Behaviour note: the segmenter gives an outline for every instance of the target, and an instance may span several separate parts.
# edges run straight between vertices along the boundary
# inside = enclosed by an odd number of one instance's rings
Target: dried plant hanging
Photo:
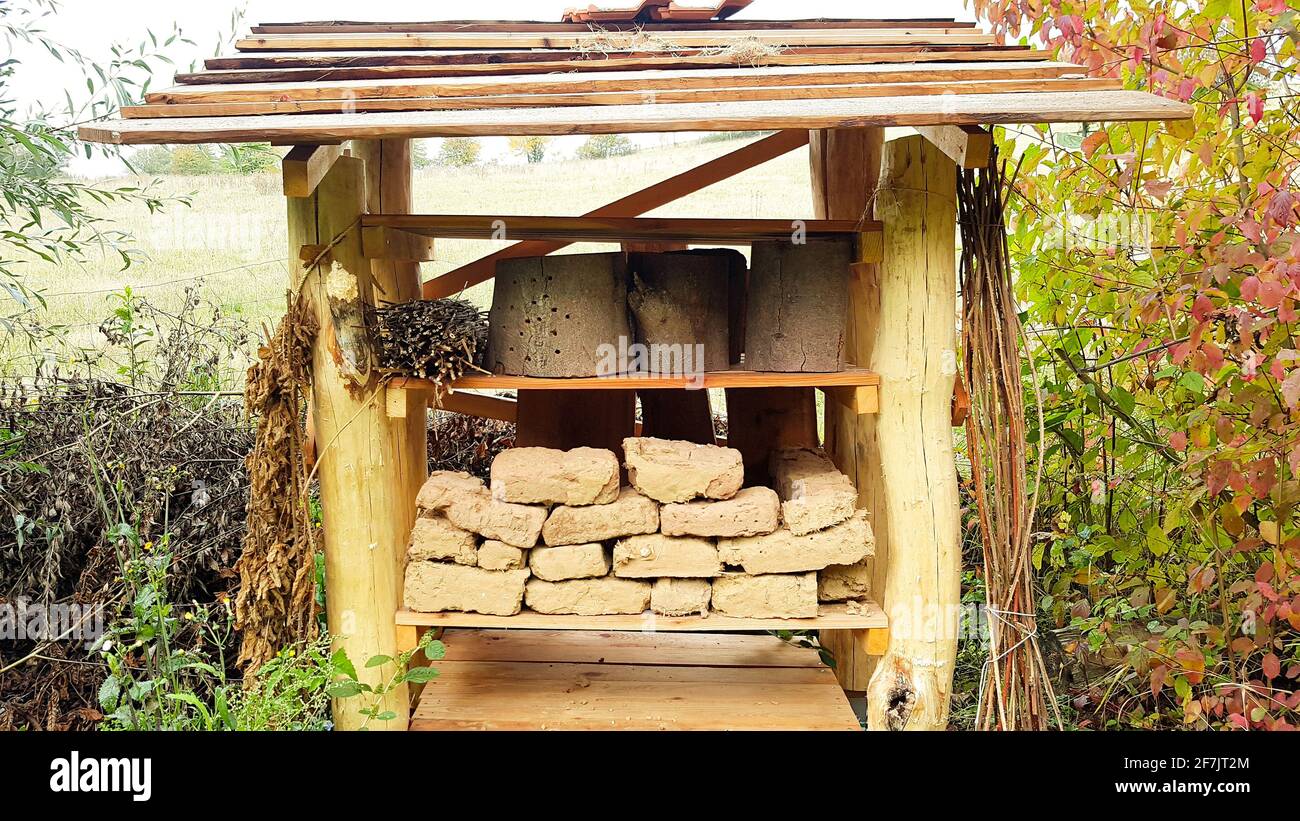
[[[435,300],[417,300],[372,310],[371,323],[377,345],[377,355],[380,367],[388,371],[430,380],[446,386],[468,372],[482,371],[481,364],[486,354],[488,335],[487,317],[483,311],[465,299],[450,298]]]
[[[316,636],[315,569],[316,535],[310,513],[308,472],[303,455],[305,434],[301,425],[310,378],[311,346],[319,327],[314,315],[301,301],[293,300],[289,311],[259,351],[259,361],[248,370],[245,393],[246,411],[257,420],[256,445],[245,461],[251,485],[243,552],[237,566],[241,582],[235,610],[241,641],[238,664],[251,674],[280,650]]]
[[[963,342],[970,411],[966,421],[967,442],[983,546],[990,652],[980,681],[978,729],[1041,730],[1062,725],[1054,691],[1043,661],[1037,632],[1035,583],[1031,559],[1031,537],[1036,501],[1028,495],[1021,347],[1023,332],[1014,295],[1004,217],[1008,184],[1004,185],[1005,168],[993,147],[987,169],[965,170],[958,180],[959,221],[962,239],[961,281],[963,305]]]

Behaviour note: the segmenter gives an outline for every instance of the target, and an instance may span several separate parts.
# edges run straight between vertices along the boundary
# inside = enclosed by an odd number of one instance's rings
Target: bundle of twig
[[[991,652],[981,679],[979,729],[1044,729],[1061,720],[1039,646],[1030,538],[1037,498],[1029,498],[1021,362],[1022,330],[1012,288],[1011,268],[1005,230],[1005,172],[994,147],[987,170],[965,170],[957,183],[962,245],[963,344],[971,407],[966,426],[972,475],[982,535]]]
[[[436,300],[417,300],[373,310],[371,316],[380,367],[386,370],[430,380],[440,384],[449,384],[468,372],[482,370],[481,363],[486,353],[488,330],[486,314],[467,300],[451,298]]]

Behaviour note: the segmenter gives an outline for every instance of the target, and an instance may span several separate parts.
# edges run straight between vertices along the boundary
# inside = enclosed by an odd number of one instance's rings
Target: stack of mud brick
[[[654,613],[662,616],[721,615],[746,618],[810,618],[819,615],[819,602],[855,602],[870,595],[869,558],[874,554],[874,540],[865,513],[856,509],[857,489],[820,451],[782,450],[771,453],[771,487],[744,487],[741,454],[734,449],[649,438],[629,438],[622,443],[628,486],[622,486],[619,459],[611,450],[520,448],[503,451],[492,463],[490,487],[466,473],[435,472],[421,490],[407,560],[404,595],[407,609],[423,612],[455,611],[508,616],[526,609],[539,614],[597,615]]]

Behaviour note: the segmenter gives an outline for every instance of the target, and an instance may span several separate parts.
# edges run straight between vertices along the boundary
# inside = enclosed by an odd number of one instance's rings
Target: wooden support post
[[[890,620],[889,648],[876,665],[867,689],[869,726],[875,729],[945,729],[955,663],[960,600],[960,533],[958,487],[951,428],[951,404],[958,367],[956,348],[956,166],[950,158],[924,138],[914,135],[885,145],[874,213],[885,223],[884,256],[877,289],[879,314],[868,364],[881,375],[881,409],[874,422],[874,452],[879,458],[878,517],[887,521],[889,535],[881,602]]]
[[[824,411],[825,450],[840,470],[852,479],[859,491],[859,506],[869,511],[877,544],[872,589],[877,598],[884,585],[885,558],[889,542],[875,434],[876,424],[874,413],[879,410],[879,389],[866,396],[856,389],[827,389]],[[810,138],[810,158],[815,216],[820,219],[871,219],[873,199],[879,175],[884,130],[877,128],[814,131]],[[845,342],[846,360],[866,368],[872,361],[873,333],[881,320],[878,287],[879,265],[859,260],[852,268]],[[836,656],[836,675],[845,691],[866,691],[874,664],[862,631],[822,631],[819,641]]]
[[[367,385],[354,386],[339,368],[339,342],[352,336],[335,327],[326,290],[326,279],[352,278],[362,301],[372,302],[376,292],[418,294],[418,281],[400,282],[396,268],[374,268],[362,254],[357,219],[367,208],[367,163],[359,158],[339,157],[309,197],[288,199],[288,222],[291,282],[312,306],[322,327],[313,349],[312,415],[317,440],[327,586],[327,612],[330,633],[351,658],[363,680],[373,685],[394,675],[392,664],[366,669],[366,661],[377,655],[396,655],[398,640],[394,617],[401,597],[401,564],[414,513],[414,498],[424,473],[423,419],[409,412],[406,419],[388,417],[385,394],[372,374]],[[384,699],[379,711],[392,711],[393,720],[368,723],[371,729],[406,729],[409,714],[406,687],[398,687]],[[365,724],[360,698],[335,703],[334,720],[339,729],[357,729]],[[298,252],[306,245],[332,246],[328,255],[308,271]],[[383,180],[400,179],[402,164],[389,162]]]

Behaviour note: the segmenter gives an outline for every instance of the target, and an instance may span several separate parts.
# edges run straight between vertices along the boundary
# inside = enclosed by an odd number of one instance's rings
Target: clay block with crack
[[[567,580],[606,576],[610,568],[610,558],[602,544],[598,543],[551,547],[536,547],[530,551],[529,566],[535,577],[542,580],[555,582]]]
[[[423,485],[417,497],[417,507],[424,512],[431,512],[444,510],[456,499],[482,492],[485,488],[483,482],[466,472],[442,471],[434,471]]]
[[[818,601],[828,602],[843,601],[866,598],[871,594],[872,575],[871,571],[865,561],[849,565],[832,565],[818,572]]]
[[[858,494],[850,479],[835,468],[834,464],[822,452],[806,449],[787,449],[773,452],[770,462],[770,471],[777,491],[783,501],[782,510],[784,523],[797,535],[802,535],[829,527],[847,520],[856,510]]]
[[[742,567],[749,574],[790,573],[820,570],[832,565],[852,564],[874,554],[874,539],[865,511],[860,511],[844,523],[819,531],[800,536],[783,527],[770,535],[720,540],[718,546],[721,559],[726,565]]]
[[[728,574],[713,580],[712,607],[714,612],[729,616],[745,618],[813,618],[818,615],[817,578],[815,572],[795,575],[760,575]]]
[[[837,470],[831,460],[819,451],[804,449],[787,449],[772,452],[769,465],[776,490],[782,500],[782,517],[786,527],[796,535],[803,535],[844,522],[854,514],[859,494],[849,478]]]
[[[678,617],[707,614],[710,605],[712,586],[710,580],[700,579],[662,578],[654,581],[651,593],[651,608],[655,614]]]
[[[730,499],[740,490],[745,475],[740,451],[729,448],[644,437],[624,439],[624,456],[630,482],[642,493],[662,503],[686,502],[697,498]]]
[[[655,533],[660,527],[659,504],[629,487],[623,487],[614,502],[595,506],[560,506],[553,509],[542,530],[542,538],[546,545],[552,546],[605,541],[632,535]]]
[[[477,554],[478,566],[483,569],[499,571],[521,569],[526,566],[527,558],[527,551],[496,540],[487,540],[480,547]]]
[[[457,527],[441,515],[417,518],[412,529],[407,555],[408,561],[439,560],[449,560],[462,565],[473,566],[478,562],[476,546],[478,540],[474,533]]]
[[[407,565],[404,587],[404,600],[406,608],[419,612],[436,612],[453,611],[505,616],[514,615],[520,611],[526,582],[529,576],[529,570],[494,571],[448,563],[421,561]]]
[[[640,614],[650,605],[651,583],[607,576],[599,578],[552,582],[536,579],[529,580],[526,587],[526,604],[533,611],[544,614],[601,615]]]
[[[546,508],[512,503],[494,499],[482,481],[464,472],[439,471],[432,474],[420,491],[417,501],[420,511],[440,511],[454,526],[479,534],[487,539],[500,541],[519,548],[530,548],[536,543],[548,512]]]
[[[626,537],[615,544],[613,555],[615,576],[627,578],[708,578],[718,575],[722,570],[716,546],[709,540],[693,537],[676,537],[659,534]]]
[[[770,534],[778,528],[780,520],[780,502],[776,492],[766,487],[743,488],[732,499],[719,501],[698,501],[665,505],[661,511],[661,532],[670,536],[739,537]]]
[[[568,451],[538,447],[520,447],[505,450],[494,458],[491,468],[491,488],[494,498],[507,502],[528,504],[601,505],[612,502],[618,497],[620,474],[618,459],[612,451],[594,448],[576,448]]]

